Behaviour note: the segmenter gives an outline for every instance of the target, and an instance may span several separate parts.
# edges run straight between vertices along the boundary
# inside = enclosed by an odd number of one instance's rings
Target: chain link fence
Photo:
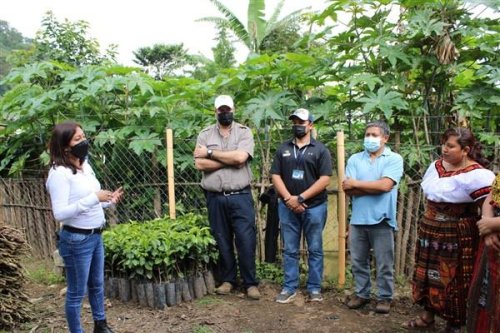
[[[162,138],[158,144],[141,150],[136,147],[147,147],[138,140],[101,144],[96,140],[91,147],[90,162],[103,188],[112,190],[122,186],[125,193],[123,200],[116,208],[106,211],[109,223],[123,223],[131,220],[145,221],[169,214],[168,196],[166,139]],[[405,174],[400,186],[397,216],[399,231],[396,235],[396,274],[408,277],[412,275],[414,254],[418,221],[423,212],[424,200],[420,188],[420,179],[428,165],[411,155],[416,153],[416,149],[410,149],[398,141],[398,134],[388,145],[401,153],[405,160]],[[43,189],[47,171],[32,170],[31,175],[38,175],[37,179],[9,181],[3,180],[0,187],[0,221],[25,229],[29,241],[34,248],[34,252],[44,256],[52,252],[46,249],[37,250],[41,245],[37,240],[46,228],[44,239],[52,237],[55,224],[51,216],[46,192],[31,196],[22,195],[21,191],[26,191],[26,184],[36,183],[36,188]],[[260,130],[255,135],[255,156],[252,162],[252,169],[255,176],[252,186],[254,193],[258,232],[258,259],[268,258],[266,251],[274,248],[266,245],[266,237],[276,243],[278,260],[281,248],[276,225],[270,225],[268,206],[258,200],[260,195],[268,190],[270,184],[269,170],[273,155],[279,144],[290,136],[290,131],[282,131],[271,138],[270,134]],[[176,138],[174,134],[173,156],[176,208],[177,215],[187,212],[206,214],[205,196],[200,186],[201,174],[194,166],[192,155],[196,142],[196,134],[186,139]],[[325,262],[325,273],[329,276],[337,276],[336,256],[339,241],[338,237],[337,198],[339,182],[336,178],[336,133],[332,128],[318,132],[318,139],[327,145],[333,156],[334,173],[329,189],[329,208],[327,225],[324,234]],[[346,162],[350,155],[362,149],[361,138],[347,137],[345,144]],[[431,161],[439,157],[439,147],[430,145],[419,145],[420,154],[426,154],[426,160]],[[47,241],[48,246],[54,247],[54,242]],[[302,252],[305,259],[306,251],[304,244]],[[492,168],[498,171],[498,165],[494,164]],[[31,228],[37,232],[30,232]]]

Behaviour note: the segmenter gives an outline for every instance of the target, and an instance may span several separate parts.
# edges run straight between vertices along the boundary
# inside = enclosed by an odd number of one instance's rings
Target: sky
[[[90,36],[96,39],[104,50],[109,44],[118,44],[118,62],[125,65],[134,65],[132,52],[141,47],[150,46],[156,43],[173,44],[182,42],[192,55],[200,53],[212,59],[211,48],[215,46],[216,31],[213,24],[206,22],[196,22],[197,19],[208,16],[221,16],[213,4],[208,0],[143,0],[139,1],[107,0],[0,0],[0,19],[8,22],[10,26],[16,29],[26,37],[33,38],[41,26],[41,19],[48,10],[52,11],[58,20],[62,21],[67,18],[71,21],[84,20],[90,24]],[[309,6],[314,10],[326,8],[326,0],[286,0],[282,12],[282,16],[302,8]],[[248,0],[221,0],[246,26]],[[236,55],[237,61],[244,61],[248,52],[244,46],[238,45]],[[266,15],[272,13],[279,0],[266,0]]]

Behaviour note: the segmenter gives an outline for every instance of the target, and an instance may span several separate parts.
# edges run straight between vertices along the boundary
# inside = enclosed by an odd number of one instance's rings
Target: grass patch
[[[204,325],[198,325],[194,327],[192,333],[214,333],[214,331],[210,328]]]
[[[25,269],[25,274],[27,278],[31,281],[39,284],[50,285],[61,283],[65,281],[65,277],[61,275],[53,270],[53,263],[48,261],[40,260],[31,257],[27,257],[23,262]]]
[[[205,305],[220,304],[225,302],[219,297],[209,296],[205,296],[205,297],[198,299],[194,302],[198,303],[196,304]]]

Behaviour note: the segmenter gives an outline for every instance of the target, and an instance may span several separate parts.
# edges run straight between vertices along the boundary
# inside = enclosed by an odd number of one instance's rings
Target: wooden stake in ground
[[[167,154],[167,170],[168,190],[169,212],[170,219],[175,219],[176,217],[175,189],[174,180],[173,156],[173,134],[172,129],[166,129]]]
[[[337,164],[338,180],[339,184],[338,189],[338,220],[339,226],[338,230],[339,244],[338,267],[338,281],[339,287],[343,287],[345,283],[346,237],[346,198],[341,183],[345,177],[345,160],[344,137],[344,133],[341,131],[337,133]]]

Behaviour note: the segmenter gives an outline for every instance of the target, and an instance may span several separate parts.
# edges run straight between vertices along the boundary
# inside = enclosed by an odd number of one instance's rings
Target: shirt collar
[[[386,145],[385,144],[383,152],[378,156],[376,157],[385,156],[386,156],[390,154],[391,153],[391,149]],[[363,152],[365,157],[370,158],[370,154],[365,150]]]
[[[309,145],[314,146],[316,145],[316,141],[311,135],[310,140],[311,141],[307,144],[302,147],[304,147]],[[295,138],[293,138],[289,140],[288,143],[293,146],[293,145],[297,145],[295,143]]]

